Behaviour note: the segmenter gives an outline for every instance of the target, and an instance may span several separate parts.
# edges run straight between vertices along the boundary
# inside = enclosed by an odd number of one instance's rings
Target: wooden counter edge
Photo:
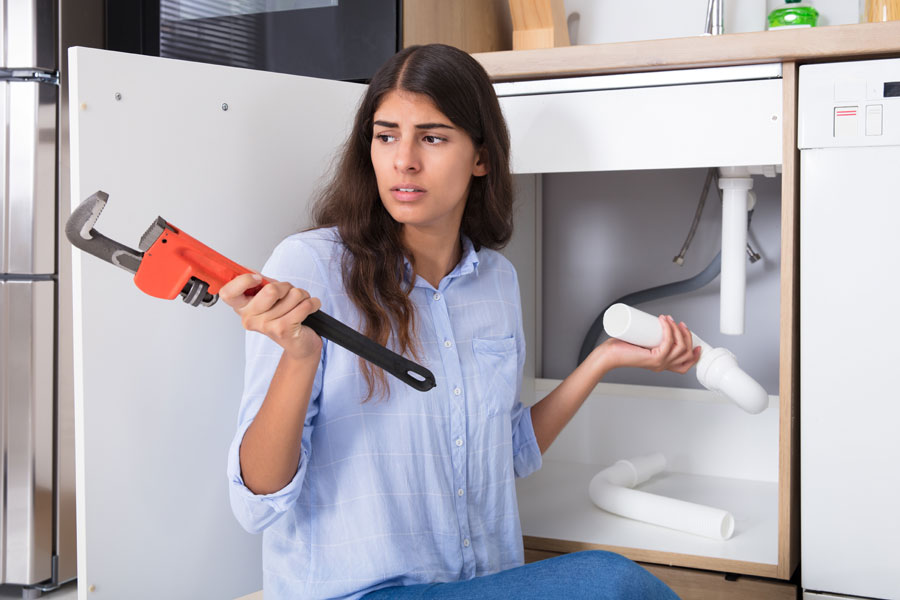
[[[830,59],[855,58],[881,58],[900,56],[900,20],[882,23],[870,23],[778,31],[771,31],[588,45],[580,45],[546,49],[476,53],[471,56],[480,62],[494,81],[520,80],[687,68],[785,62],[811,62]]]

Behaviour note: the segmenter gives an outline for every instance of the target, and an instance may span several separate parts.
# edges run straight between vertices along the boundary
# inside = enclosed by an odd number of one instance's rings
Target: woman
[[[512,234],[512,200],[508,133],[489,79],[479,64],[462,51],[440,44],[405,49],[388,61],[374,77],[361,104],[335,177],[317,202],[314,229],[289,237],[276,248],[263,270],[274,282],[250,299],[242,293],[260,282],[259,275],[242,275],[221,289],[220,296],[239,314],[248,332],[245,389],[229,464],[232,505],[241,524],[250,531],[264,530],[264,571],[266,600],[285,598],[495,598],[508,597],[674,598],[671,590],[634,563],[608,552],[578,553],[525,566],[513,481],[540,468],[541,456],[606,372],[621,365],[686,372],[697,359],[687,327],[662,317],[664,342],[651,351],[613,340],[603,343],[552,393],[529,410],[518,402],[525,354],[519,291],[515,270],[498,252]],[[416,392],[299,324],[319,308],[432,370],[438,386],[427,393]]]

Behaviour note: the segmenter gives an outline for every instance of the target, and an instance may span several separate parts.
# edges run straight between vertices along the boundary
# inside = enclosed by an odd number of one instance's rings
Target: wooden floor
[[[689,569],[643,564],[644,567],[663,581],[683,600],[795,600],[800,597],[797,586],[784,582],[747,576],[738,576],[731,580],[723,574]]]

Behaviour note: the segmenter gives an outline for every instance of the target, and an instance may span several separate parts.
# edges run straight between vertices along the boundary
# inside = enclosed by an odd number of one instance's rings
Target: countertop
[[[580,45],[547,49],[508,51],[473,54],[495,81],[519,80],[698,67],[797,61],[801,63],[852,58],[879,58],[900,57],[900,21],[745,33],[588,45]]]

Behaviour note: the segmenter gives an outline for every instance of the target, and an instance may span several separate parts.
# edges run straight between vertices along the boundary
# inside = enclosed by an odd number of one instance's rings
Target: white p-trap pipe
[[[746,255],[749,197],[753,182],[751,177],[719,177],[718,184],[723,193],[720,292],[720,331],[725,334],[739,335],[744,333],[746,280]]]
[[[768,407],[768,394],[761,385],[740,369],[734,355],[725,348],[713,348],[691,331],[693,347],[701,346],[701,354],[696,369],[698,381],[707,389],[723,394],[744,410],[755,415]],[[603,319],[604,329],[608,335],[642,347],[651,348],[660,344],[662,340],[662,328],[657,317],[618,302],[606,310]]]
[[[658,453],[647,456],[619,461],[595,475],[589,484],[589,495],[593,503],[601,509],[624,517],[715,539],[728,540],[734,533],[734,517],[727,511],[641,491],[630,489],[664,470],[666,465],[665,457]]]

